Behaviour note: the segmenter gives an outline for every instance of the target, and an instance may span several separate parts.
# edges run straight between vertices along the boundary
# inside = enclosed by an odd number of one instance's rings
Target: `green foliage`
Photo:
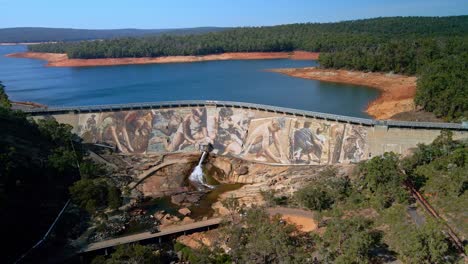
[[[106,169],[103,165],[99,164],[93,162],[88,160],[85,160],[80,163],[80,171],[82,178],[91,179],[97,178],[102,176],[106,174],[107,173]]]
[[[424,67],[418,80],[418,87],[415,102],[427,110],[433,112],[440,117],[444,117],[448,120],[453,120],[468,119],[468,89],[465,84],[468,83],[468,52],[449,56],[434,61]]]
[[[79,178],[78,170],[72,167],[77,164],[69,141],[55,140],[48,133],[44,133],[33,120],[27,118],[26,114],[20,111],[16,111],[0,106],[0,215],[5,216],[0,219],[0,232],[10,242],[4,245],[4,250],[11,253],[6,257],[5,262],[13,262],[32,243],[43,236],[47,227],[44,223],[52,223],[63,204],[68,198],[68,187]],[[62,139],[71,137],[70,130],[59,129]],[[62,127],[55,124],[49,127],[51,131],[57,131],[56,127]],[[31,214],[36,216],[36,221],[30,221]],[[22,232],[28,235],[19,237],[16,235]]]
[[[448,131],[442,131],[440,136],[437,137],[432,144],[426,145],[420,144],[412,156],[405,158],[402,162],[406,172],[412,180],[416,183],[416,187],[425,192],[431,193],[435,193],[440,196],[445,197],[450,197],[454,198],[460,196],[466,191],[468,184],[468,175],[467,171],[468,157],[468,147],[465,143],[457,142],[452,139],[452,132]]]
[[[328,223],[327,228],[323,237],[323,244],[321,245],[323,258],[326,262],[343,263],[368,263],[372,260],[371,250],[379,245],[381,237],[378,233],[372,231],[371,228],[372,222],[363,218],[355,217],[354,218],[344,219],[334,219]]]
[[[336,168],[330,167],[321,172],[318,180],[312,182],[296,192],[294,198],[300,205],[313,210],[317,210],[321,211],[330,208],[335,202],[342,201],[348,197],[351,191],[351,187],[349,178],[338,177]]]
[[[110,259],[103,256],[98,256],[93,259],[92,264],[106,264],[129,263],[142,263],[142,264],[146,263],[151,264],[158,263],[162,263],[160,256],[156,255],[152,248],[149,246],[145,246],[137,244],[133,244],[129,245],[120,245],[116,247],[116,251],[110,255]]]
[[[430,37],[437,36],[441,37],[464,36],[468,33],[468,16],[459,16],[457,17],[406,17],[380,18],[330,23],[311,23],[282,25],[270,27],[251,27],[237,28],[219,32],[195,35],[178,36],[166,35],[155,37],[133,38],[124,38],[99,41],[85,41],[81,42],[32,45],[28,47],[30,51],[45,52],[67,53],[70,58],[81,58],[85,59],[94,58],[145,57],[153,57],[179,55],[197,55],[214,54],[226,52],[284,51],[301,50],[324,52],[333,52],[346,49],[350,47],[374,47],[391,39],[400,39]]]
[[[368,197],[373,200],[378,209],[390,207],[395,202],[402,203],[408,201],[408,193],[404,188],[404,181],[406,180],[406,176],[402,172],[399,163],[399,159],[396,154],[387,152],[382,156],[375,157],[370,160],[360,164],[359,168],[360,180],[358,188],[364,190],[368,193]]]
[[[108,204],[111,209],[116,209],[121,206],[122,202],[121,194],[119,189],[113,185],[109,185],[107,191]]]
[[[52,154],[48,156],[48,163],[50,167],[55,169],[59,172],[62,173],[69,170],[77,168],[76,164],[77,160],[77,158],[74,151],[68,149],[64,147],[60,147],[53,149],[53,150]]]
[[[431,219],[426,219],[426,223],[418,227],[404,219],[406,214],[404,206],[394,206],[386,210],[383,217],[384,223],[390,227],[389,231],[385,235],[390,247],[398,252],[401,260],[405,263],[452,263],[456,257],[446,258],[452,254],[445,236],[442,232],[443,229],[441,225]]]
[[[70,194],[73,201],[80,207],[86,210],[93,215],[99,207],[107,206],[108,201],[108,186],[104,181],[96,180],[85,179],[81,179],[73,184],[70,188]]]
[[[299,190],[295,194],[295,198],[299,203],[300,205],[310,209],[315,210],[321,211],[330,208],[334,201],[329,192],[323,186],[311,184]]]
[[[67,124],[58,123],[55,119],[49,118],[41,119],[36,122],[40,131],[44,136],[50,138],[54,142],[59,145],[70,146],[73,135],[71,132],[73,128],[71,125]]]
[[[5,91],[5,87],[0,80],[0,107],[7,108],[11,108],[11,104],[9,100],[8,96]]]
[[[228,239],[227,246],[232,249],[228,253],[234,262],[239,263],[299,263],[311,256],[307,254],[303,246],[299,241],[300,237],[291,235],[297,230],[292,226],[283,224],[278,217],[271,218],[265,210],[257,208],[253,208],[246,211],[246,214],[240,223],[232,223],[225,228]]]

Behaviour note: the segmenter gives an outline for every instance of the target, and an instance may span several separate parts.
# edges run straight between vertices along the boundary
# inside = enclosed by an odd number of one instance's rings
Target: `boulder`
[[[171,202],[174,204],[178,205],[182,204],[186,197],[186,194],[182,193],[183,194],[178,194],[171,196]]]
[[[205,193],[192,193],[194,194],[189,194],[185,197],[187,202],[190,203],[197,203],[201,198],[204,194]]]
[[[226,176],[229,176],[231,172],[232,168],[232,165],[230,160],[222,158],[216,158],[215,160],[214,158],[213,165],[216,167],[222,170]]]
[[[178,210],[179,213],[185,216],[190,215],[191,213],[191,211],[187,208],[182,208]]]
[[[194,223],[195,221],[195,220],[187,216],[183,218],[182,223],[183,224],[187,224]]]
[[[242,166],[238,167],[235,171],[237,175],[244,175],[248,174],[249,170],[247,166]]]
[[[180,218],[176,217],[178,216],[169,215],[171,214],[166,214],[160,221],[162,226],[166,226],[171,225],[175,223],[180,221]]]

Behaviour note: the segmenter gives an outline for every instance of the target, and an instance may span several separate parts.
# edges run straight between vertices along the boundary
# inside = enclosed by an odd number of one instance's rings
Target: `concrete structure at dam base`
[[[272,164],[300,164],[317,165],[358,162],[389,152],[406,155],[419,144],[429,144],[444,130],[451,130],[455,140],[468,140],[468,124],[387,121],[383,121],[343,116],[254,104],[218,101],[179,101],[169,102],[136,104],[38,109],[26,111],[35,118],[55,118],[58,122],[73,125],[73,132],[80,136],[86,143],[101,143],[113,145],[122,153],[135,154],[186,152],[198,151],[200,145],[212,144],[214,154],[232,156],[251,161]]]

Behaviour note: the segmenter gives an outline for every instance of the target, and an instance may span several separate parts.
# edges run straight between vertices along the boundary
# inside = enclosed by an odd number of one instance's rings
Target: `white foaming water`
[[[201,186],[204,186],[211,189],[214,187],[204,182],[204,176],[202,168],[202,163],[204,160],[207,153],[205,152],[203,152],[203,153],[200,160],[198,164],[194,169],[190,176],[189,175],[189,179],[199,190]]]

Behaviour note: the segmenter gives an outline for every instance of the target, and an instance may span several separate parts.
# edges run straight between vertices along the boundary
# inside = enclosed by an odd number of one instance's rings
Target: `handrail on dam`
[[[227,107],[238,108],[270,112],[301,117],[313,118],[334,121],[363,125],[370,126],[382,126],[391,127],[414,128],[439,129],[468,130],[468,126],[462,124],[454,123],[412,122],[407,121],[377,120],[346,116],[295,109],[260,104],[226,101],[201,100],[189,100],[185,101],[170,101],[156,102],[100,105],[55,107],[24,110],[24,112],[35,115],[67,114],[72,112],[77,114],[82,113],[121,111],[132,110],[159,109],[181,107]]]

